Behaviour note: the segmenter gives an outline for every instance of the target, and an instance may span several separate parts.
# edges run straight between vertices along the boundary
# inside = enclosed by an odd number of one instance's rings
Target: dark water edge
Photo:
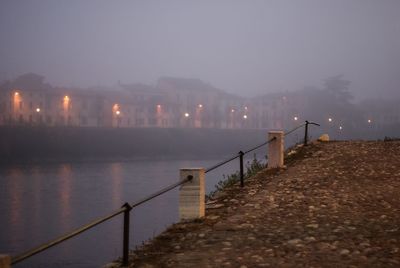
[[[267,130],[233,130],[211,129],[181,129],[141,128],[137,129],[105,128],[52,127],[4,127],[0,128],[0,164],[39,163],[77,162],[96,161],[125,161],[150,159],[154,160],[177,159],[192,159],[217,158],[249,148],[265,141],[267,137]]]
[[[0,252],[14,256],[59,236],[119,208],[126,202],[134,202],[166,186],[176,182],[179,178],[179,168],[196,166],[207,167],[215,164],[216,160],[201,160],[135,161],[117,162],[54,164],[20,165],[16,167],[0,168],[0,221],[2,228],[0,235]],[[15,267],[99,267],[121,256],[122,228],[122,217],[117,217],[76,237],[20,263]],[[131,240],[130,245],[131,249],[158,234],[170,225],[178,220],[178,189],[175,189],[132,210],[131,221]],[[233,161],[207,174],[206,187],[207,192],[213,190],[213,186],[226,174],[236,172],[238,168],[238,161]],[[264,150],[260,151],[260,157],[264,156]]]
[[[213,129],[179,128],[111,128],[89,127],[50,127],[38,126],[34,127],[20,126],[0,126],[0,165],[19,164],[50,163],[115,161],[150,160],[164,160],[201,159],[220,158],[227,155],[235,154],[241,150],[246,150],[267,140],[268,129]],[[309,131],[310,138],[316,139],[323,133],[328,133],[331,139],[338,140],[362,139],[367,140],[383,139],[387,137],[400,137],[400,125],[389,125],[382,127],[372,126],[368,128],[360,128],[350,127],[340,131],[334,126],[311,127]],[[291,144],[301,141],[304,137],[304,129],[303,127],[285,138],[285,144]]]
[[[21,167],[39,165],[49,165],[72,164],[85,164],[118,163],[125,163],[141,161],[181,161],[185,160],[190,161],[203,160],[205,156],[202,157],[197,155],[166,155],[164,156],[157,156],[153,157],[141,156],[124,157],[118,156],[105,156],[83,157],[71,157],[59,156],[48,158],[22,158],[14,159],[12,158],[0,159],[0,169],[6,169],[12,167]],[[214,160],[218,162],[223,158],[227,158],[230,156],[216,155],[207,156],[207,160]]]
[[[133,202],[179,180],[179,168],[196,166],[209,167],[239,152],[264,142],[267,138],[267,130],[222,130],[200,129],[109,129],[87,128],[50,128],[2,127],[0,131],[0,213],[0,221],[5,232],[0,233],[0,252],[7,252],[15,255],[56,237],[120,207],[125,202]],[[119,217],[21,263],[16,267],[98,267],[121,256],[121,218]],[[157,234],[178,220],[178,191],[174,190],[135,209],[132,213],[131,249]],[[226,174],[236,172],[238,168],[238,161],[234,161],[207,175],[207,193]],[[263,158],[266,152],[264,146],[258,155]],[[249,160],[253,157],[253,153],[248,155]]]

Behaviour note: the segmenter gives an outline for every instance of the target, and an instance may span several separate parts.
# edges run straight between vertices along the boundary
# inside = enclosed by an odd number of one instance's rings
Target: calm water
[[[41,164],[7,167],[0,167],[0,253],[19,254],[38,245],[61,235],[121,207],[124,202],[133,202],[161,188],[179,180],[179,168],[192,167],[210,167],[222,159],[179,161],[143,161],[66,163],[62,164]],[[121,215],[57,246],[20,263],[15,267],[99,267],[122,255],[122,215]],[[131,214],[131,248],[159,233],[178,219],[178,191],[174,190],[134,209]],[[206,175],[207,192],[212,190],[214,185],[221,179],[223,174],[229,174],[236,171],[239,160],[236,160]]]

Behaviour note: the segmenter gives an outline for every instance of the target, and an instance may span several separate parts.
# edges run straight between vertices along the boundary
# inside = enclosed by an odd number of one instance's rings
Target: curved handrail
[[[120,209],[100,218],[97,219],[83,226],[65,234],[57,238],[47,242],[30,250],[26,252],[11,258],[11,264],[15,264],[34,255],[54,246],[75,236],[98,225],[99,224],[110,219],[135,207],[150,200],[183,184],[192,180],[193,178],[192,176],[188,176],[187,178],[164,188],[139,201],[136,202],[131,205],[127,203],[123,205]]]
[[[184,179],[168,186],[144,198],[131,204],[126,203],[119,209],[105,216],[92,221],[91,222],[57,238],[11,258],[11,264],[16,264],[28,258],[63,242],[102,223],[123,213],[125,214],[124,219],[129,218],[129,213],[131,209],[151,200],[179,186],[192,180],[193,176],[189,175]],[[243,152],[241,151],[236,155],[232,157],[206,169],[205,174],[240,157],[241,186],[243,186],[243,156],[248,153],[260,148],[270,143],[276,139],[276,136],[267,141],[250,149]],[[123,264],[127,266],[128,258],[128,251],[127,247],[129,246],[129,229],[129,220],[124,222],[124,237]],[[307,143],[307,137],[308,125],[313,125],[320,126],[319,124],[312,122],[306,121],[304,123],[287,132],[284,133],[284,136],[289,135],[302,127],[306,126],[305,139],[305,146]],[[127,240],[125,240],[127,235],[128,236]],[[125,232],[127,229],[127,234]]]
[[[128,208],[124,207],[123,207],[118,210],[109,214],[109,215],[99,218],[85,225],[70,232],[48,242],[34,248],[26,252],[11,258],[11,264],[15,264],[34,255],[54,246],[75,236],[83,232],[96,226],[97,225],[122,213]]]

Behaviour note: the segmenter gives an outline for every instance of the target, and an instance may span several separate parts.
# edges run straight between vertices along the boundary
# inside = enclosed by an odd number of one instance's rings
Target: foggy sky
[[[352,82],[351,89],[358,98],[385,96],[382,93],[400,96],[400,0],[356,0],[230,1],[191,1],[187,0],[141,1],[88,1],[76,0],[60,1],[52,0],[30,1],[0,0],[0,80],[14,78],[22,73],[34,72],[45,76],[47,81],[54,85],[72,86],[115,85],[120,81],[124,83],[140,82],[154,85],[160,76],[171,76],[201,79],[229,92],[252,96],[257,94],[285,90],[293,91],[309,85],[322,86],[323,79],[340,74]]]

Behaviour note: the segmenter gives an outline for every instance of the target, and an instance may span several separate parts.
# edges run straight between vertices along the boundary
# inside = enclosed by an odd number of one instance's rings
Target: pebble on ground
[[[288,159],[287,168],[276,171],[264,170],[246,181],[244,189],[236,185],[218,194],[206,210],[206,217],[197,221],[177,223],[145,245],[130,254],[130,267],[324,267],[400,267],[400,141],[382,142],[350,141],[352,142],[339,142],[316,143],[300,149]]]

